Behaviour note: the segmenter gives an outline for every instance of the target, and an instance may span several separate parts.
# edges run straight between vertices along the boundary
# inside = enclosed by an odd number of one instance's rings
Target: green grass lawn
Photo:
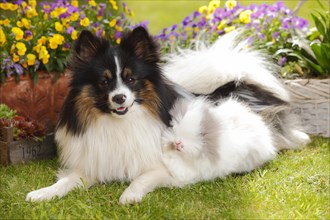
[[[156,34],[164,28],[180,22],[186,17],[203,5],[207,5],[209,1],[201,0],[138,0],[128,0],[124,1],[128,6],[135,14],[133,20],[137,22],[149,20],[149,29],[152,34]],[[303,5],[299,11],[298,15],[304,18],[309,20],[311,26],[314,26],[310,13],[321,10],[317,0],[307,0]],[[259,4],[265,3],[270,4],[277,2],[276,0],[264,0],[266,1],[256,0],[252,1],[248,0],[241,0],[239,1],[242,5]],[[299,0],[284,0],[285,5],[289,7],[292,11],[299,2]],[[329,0],[320,0],[323,5],[329,9]],[[221,0],[221,6],[223,7],[226,0]]]
[[[281,152],[277,158],[263,167],[245,175],[236,175],[210,182],[203,182],[180,189],[176,188],[161,188],[147,195],[140,204],[124,206],[118,204],[119,197],[128,183],[116,183],[105,185],[96,185],[89,189],[80,189],[69,193],[66,197],[48,202],[36,203],[25,202],[25,196],[29,191],[52,184],[54,181],[58,163],[56,159],[48,161],[34,162],[24,165],[0,167],[1,182],[0,199],[0,219],[7,219],[244,219],[248,218],[253,219],[330,219],[329,199],[330,138],[313,138],[312,143],[300,150],[293,150]]]

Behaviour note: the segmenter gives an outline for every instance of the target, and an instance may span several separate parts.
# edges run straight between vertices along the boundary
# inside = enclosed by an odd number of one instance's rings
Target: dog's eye
[[[109,84],[109,80],[107,79],[106,79],[102,81],[102,85],[107,86]]]
[[[132,77],[129,77],[125,80],[129,83],[134,83],[136,79]]]

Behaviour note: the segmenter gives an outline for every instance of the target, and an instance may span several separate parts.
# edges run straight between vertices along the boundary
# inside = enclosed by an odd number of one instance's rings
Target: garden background
[[[148,26],[151,33],[156,34],[164,28],[180,22],[188,15],[203,5],[207,5],[209,1],[201,0],[161,0],[163,1],[155,0],[128,0],[124,2],[126,2],[129,7],[135,14],[133,20],[139,22],[148,20],[149,24]],[[302,17],[306,19],[310,22],[311,26],[314,26],[314,24],[310,14],[321,10],[317,0],[307,0],[298,11],[298,16]],[[246,0],[239,1],[239,3],[246,6],[252,4],[272,4],[279,1],[259,0],[254,1]],[[300,0],[284,0],[285,5],[292,10],[294,10]],[[329,4],[330,4],[328,0],[321,0],[320,2],[329,9]],[[220,7],[223,7],[225,3],[225,0],[220,2]]]
[[[69,193],[66,197],[48,202],[36,203],[25,202],[25,197],[28,192],[54,183],[57,169],[59,165],[57,159],[12,166],[0,166],[0,219],[130,219],[272,219],[330,219],[329,188],[330,153],[329,144],[330,138],[313,137],[311,143],[300,150],[293,150],[281,152],[277,158],[263,167],[245,175],[236,175],[210,182],[202,182],[182,189],[172,188],[165,188],[159,189],[145,197],[141,204],[125,206],[118,205],[118,198],[129,183],[117,183],[105,185],[97,185],[89,189],[80,189]],[[152,34],[156,34],[164,28],[180,22],[188,15],[203,5],[207,5],[209,1],[141,1],[127,0],[126,3],[135,15],[132,19],[139,22],[149,20],[148,27]],[[317,1],[309,0],[300,8],[298,15],[310,21],[311,26],[314,26],[310,13],[320,9]],[[239,1],[242,5],[259,4],[264,3],[271,4],[276,1]],[[284,1],[287,6],[293,10],[299,1]],[[329,10],[329,1],[322,1]],[[224,0],[220,4],[224,6]]]

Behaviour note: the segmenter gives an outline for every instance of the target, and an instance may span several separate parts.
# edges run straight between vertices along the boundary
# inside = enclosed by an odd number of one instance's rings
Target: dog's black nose
[[[112,101],[118,104],[121,104],[125,102],[126,98],[127,97],[123,94],[117,94],[119,95],[115,95],[112,99]]]

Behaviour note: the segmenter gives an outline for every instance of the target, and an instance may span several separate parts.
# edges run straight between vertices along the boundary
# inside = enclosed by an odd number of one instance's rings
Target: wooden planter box
[[[51,159],[56,155],[56,147],[54,141],[54,135],[47,135],[43,141],[38,142],[30,139],[26,140],[13,141],[13,130],[11,127],[1,128],[2,136],[0,140],[0,164],[3,165],[16,164],[25,163],[32,160]]]
[[[286,88],[290,91],[292,100],[292,104],[295,112],[300,116],[303,127],[307,133],[326,137],[330,137],[330,79],[298,79],[294,80],[286,80],[285,82]]]

